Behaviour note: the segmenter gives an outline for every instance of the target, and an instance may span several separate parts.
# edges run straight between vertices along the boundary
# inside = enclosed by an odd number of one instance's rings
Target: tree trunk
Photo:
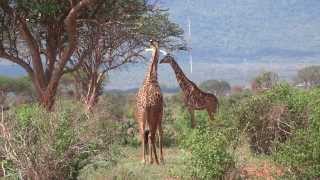
[[[98,96],[97,87],[93,87],[93,88],[94,89],[89,92],[88,93],[85,99],[86,110],[90,112],[92,111],[93,107],[97,104],[98,100]]]
[[[48,86],[43,89],[41,89],[36,81],[38,80],[34,80],[34,83],[36,87],[36,92],[38,97],[38,101],[40,105],[46,109],[47,111],[51,111],[55,102],[55,98],[58,88],[58,83],[60,78],[56,78],[54,82],[51,82]]]
[[[98,101],[98,97],[101,95],[101,91],[103,83],[102,83],[103,81],[104,73],[100,73],[99,76],[96,72],[91,75],[91,79],[87,89],[87,93],[84,99],[84,102],[86,106],[86,110],[90,112],[95,105],[96,105]]]
[[[39,101],[40,105],[44,107],[47,111],[51,111],[55,102],[55,96],[56,92],[48,91],[50,92],[47,92],[42,95],[40,100]]]

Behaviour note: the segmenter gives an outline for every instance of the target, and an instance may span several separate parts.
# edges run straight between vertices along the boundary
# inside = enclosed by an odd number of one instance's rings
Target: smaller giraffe
[[[170,64],[175,73],[176,77],[177,80],[183,92],[184,98],[184,102],[186,105],[191,116],[191,125],[193,129],[196,125],[194,118],[194,111],[197,110],[201,110],[206,109],[211,120],[213,120],[218,107],[218,100],[216,96],[212,94],[204,92],[197,87],[197,85],[187,78],[178,64],[173,57],[169,54],[168,54],[160,61],[160,65],[165,63]]]

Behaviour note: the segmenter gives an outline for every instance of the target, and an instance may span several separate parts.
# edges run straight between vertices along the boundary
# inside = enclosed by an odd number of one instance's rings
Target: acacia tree
[[[259,75],[252,81],[251,86],[252,90],[256,91],[270,89],[274,86],[279,83],[279,75],[277,73],[271,72],[264,72]]]
[[[136,8],[134,12],[130,13],[137,15],[133,18],[131,15],[129,20],[122,17],[121,21],[115,18],[106,22],[92,21],[87,21],[87,28],[90,28],[90,34],[80,33],[86,36],[79,36],[80,38],[81,45],[86,46],[89,44],[93,47],[85,61],[80,65],[80,69],[73,73],[78,83],[77,87],[81,87],[81,99],[89,111],[98,101],[98,97],[102,94],[104,86],[104,81],[109,71],[119,68],[123,65],[144,59],[143,52],[150,38],[155,38],[161,40],[162,46],[168,49],[178,49],[185,46],[182,36],[183,32],[178,25],[169,21],[168,14],[158,11],[153,11],[149,9],[142,9]],[[77,62],[71,62],[75,64]]]
[[[0,106],[8,106],[9,101],[8,100],[8,95],[9,93],[13,93],[14,95],[15,102],[20,102],[24,99],[25,101],[27,97],[29,100],[33,98],[34,92],[30,79],[27,77],[21,77],[15,78],[3,76],[0,76]],[[13,103],[12,99],[9,103]]]
[[[319,86],[320,84],[320,66],[318,65],[312,65],[314,66],[310,66],[300,69],[298,72],[296,80],[296,83],[303,83],[303,85],[305,88],[309,88]]]
[[[216,94],[218,96],[224,96],[228,94],[231,90],[231,87],[229,83],[225,81],[221,80],[222,81],[214,80],[207,80],[200,84],[200,87],[209,92]]]
[[[60,78],[63,74],[64,69],[67,65],[69,60],[77,46],[77,20],[81,18],[91,17],[96,19],[95,12],[102,7],[92,3],[95,0],[58,0],[54,1],[50,0],[39,1],[31,0],[22,0],[16,1],[2,0],[0,6],[1,22],[0,31],[0,57],[10,61],[24,68],[32,80],[35,87],[40,104],[44,106],[47,110],[51,110],[54,103],[55,96]]]
[[[0,5],[0,57],[10,61],[24,68],[32,80],[38,97],[39,103],[49,110],[53,107],[56,93],[61,76],[66,72],[79,68],[86,57],[94,47],[87,46],[93,43],[86,44],[86,46],[79,46],[79,31],[85,34],[90,34],[91,28],[88,27],[88,22],[98,22],[98,24],[110,22],[114,22],[132,24],[139,18],[147,17],[146,12],[154,7],[145,0],[45,0],[41,1],[29,0],[1,0]],[[99,38],[95,38],[95,42],[99,42]]]

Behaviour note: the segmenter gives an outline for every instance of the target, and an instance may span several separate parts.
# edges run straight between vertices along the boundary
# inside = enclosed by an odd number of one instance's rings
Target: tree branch
[[[69,60],[73,53],[76,47],[77,43],[77,26],[76,21],[78,13],[83,7],[87,6],[91,3],[95,1],[96,0],[81,0],[78,4],[74,6],[74,1],[70,1],[70,3],[72,7],[64,21],[66,28],[66,29],[68,36],[68,46],[63,50],[61,59],[59,59],[58,66],[54,71],[49,85],[49,89],[54,87],[63,74],[63,70],[68,60]]]
[[[36,42],[36,41],[29,30],[26,23],[25,19],[19,17],[19,21],[20,25],[19,26],[19,30],[22,36],[26,41],[30,50],[30,51],[32,58],[32,63],[34,70],[37,75],[36,78],[38,79],[40,87],[42,88],[44,87],[46,83],[45,82],[44,71],[43,66],[40,55],[40,51],[39,47]]]

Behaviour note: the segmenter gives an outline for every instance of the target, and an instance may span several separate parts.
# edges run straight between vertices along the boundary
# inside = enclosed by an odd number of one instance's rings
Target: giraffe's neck
[[[171,61],[171,63],[170,63],[175,73],[177,81],[178,81],[179,85],[183,91],[187,90],[188,87],[192,85],[192,84],[188,78],[187,78],[182,70],[176,61]]]
[[[151,64],[150,64],[146,79],[144,80],[147,81],[156,82],[157,80],[157,70],[158,66],[159,52],[158,48],[155,48],[152,53]]]

